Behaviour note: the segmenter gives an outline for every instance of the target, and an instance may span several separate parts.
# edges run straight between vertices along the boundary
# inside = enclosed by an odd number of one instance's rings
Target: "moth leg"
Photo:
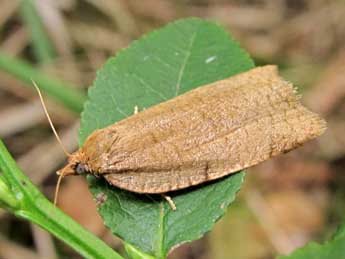
[[[134,114],[137,114],[139,111],[139,109],[137,105],[135,105],[134,108]]]
[[[174,202],[171,197],[164,194],[161,194],[162,196],[168,203],[171,208],[171,209],[175,211],[176,210],[176,206]]]

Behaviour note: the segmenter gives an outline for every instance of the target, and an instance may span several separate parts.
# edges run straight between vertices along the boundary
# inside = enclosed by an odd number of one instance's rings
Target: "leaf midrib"
[[[199,30],[199,24],[198,27],[194,33],[193,34],[191,38],[190,44],[189,44],[187,53],[183,62],[182,63],[178,76],[178,77],[175,88],[175,96],[178,96],[180,89],[181,83],[183,76],[184,71],[189,59],[192,52],[191,49],[192,51],[193,44],[194,46],[196,36]]]
[[[163,249],[164,231],[164,217],[165,219],[164,206],[163,201],[161,201],[159,205],[160,210],[159,211],[159,221],[158,236],[158,240],[155,254],[157,258],[165,258],[163,257],[164,253]]]

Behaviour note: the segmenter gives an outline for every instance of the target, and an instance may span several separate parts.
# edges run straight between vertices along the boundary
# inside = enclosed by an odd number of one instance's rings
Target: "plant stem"
[[[8,209],[15,214],[15,215],[35,223],[42,227],[73,248],[85,258],[100,258],[123,259],[120,255],[69,217],[47,200],[43,195],[23,173],[9,153],[1,139],[0,140],[0,168],[3,173],[3,184],[8,183],[7,187],[16,199],[16,203],[10,202],[5,205],[9,206],[13,204],[17,205]],[[5,202],[0,199],[0,204]]]
[[[37,11],[35,3],[35,0],[22,0],[21,5],[20,12],[25,24],[29,31],[33,45],[33,48],[35,55],[40,63],[49,62],[54,58],[55,54],[54,47],[52,43],[47,34],[40,16]]]
[[[0,52],[0,68],[25,82],[32,87],[32,80],[35,81],[42,90],[53,98],[61,103],[65,106],[73,111],[78,113],[82,111],[83,107],[86,97],[81,91],[76,90],[76,88],[60,81],[49,77],[43,74],[38,70],[33,67],[28,63],[24,61],[11,57],[5,54]]]

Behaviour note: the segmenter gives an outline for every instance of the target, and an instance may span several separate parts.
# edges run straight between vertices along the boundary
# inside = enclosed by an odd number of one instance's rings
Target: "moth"
[[[83,146],[68,157],[68,164],[57,172],[60,176],[91,174],[104,178],[111,185],[133,192],[150,194],[165,193],[186,188],[217,179],[255,165],[279,154],[287,152],[321,135],[326,130],[326,122],[316,114],[310,111],[302,105],[293,85],[280,77],[276,66],[267,65],[195,89],[168,101],[161,103],[113,124],[105,128],[94,131],[86,140]]]

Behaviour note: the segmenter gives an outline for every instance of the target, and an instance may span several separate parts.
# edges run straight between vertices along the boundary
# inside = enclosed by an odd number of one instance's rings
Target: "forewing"
[[[305,142],[322,134],[325,128],[325,122],[316,115],[302,106],[294,92],[292,85],[280,78],[274,66],[265,66],[250,71],[194,90],[174,99],[141,112],[107,128],[117,138],[103,160],[105,178],[112,184],[131,191],[145,193],[160,193],[184,188],[221,177],[254,165],[280,153],[286,152],[297,147]]]

